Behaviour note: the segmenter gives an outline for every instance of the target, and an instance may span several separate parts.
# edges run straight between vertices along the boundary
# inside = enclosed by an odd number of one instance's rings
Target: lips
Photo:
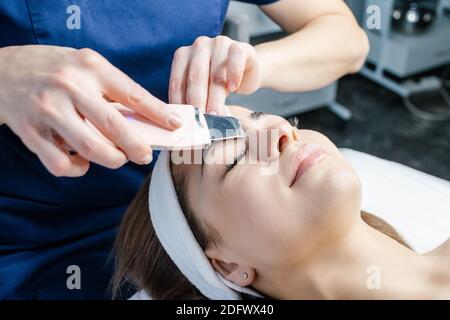
[[[293,162],[290,187],[296,182],[300,179],[305,172],[316,164],[323,160],[327,154],[322,148],[315,144],[309,144],[304,147],[295,153],[294,157]]]

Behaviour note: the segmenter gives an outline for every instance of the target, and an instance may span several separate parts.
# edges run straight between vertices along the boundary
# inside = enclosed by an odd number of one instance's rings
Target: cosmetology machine
[[[445,120],[450,119],[450,96],[446,89],[450,87],[448,79],[450,68],[444,69],[444,74],[440,77],[426,72],[450,64],[450,0],[346,0],[354,13],[361,25],[367,31],[371,48],[365,67],[361,70],[361,74],[395,93],[403,98],[405,106],[415,115],[425,120]],[[414,95],[428,92],[439,92],[444,102],[448,107],[442,112],[427,112],[415,105],[410,98]]]
[[[246,106],[254,110],[276,114],[283,116],[289,116],[326,106],[342,119],[349,120],[352,116],[350,111],[345,107],[336,102],[337,82],[326,87],[312,92],[292,93],[283,93],[268,89],[261,89],[249,96],[231,94],[226,103]],[[250,42],[250,40],[281,32],[280,28],[254,6],[242,3],[231,2],[227,15],[224,31],[224,34],[235,40],[246,42]]]

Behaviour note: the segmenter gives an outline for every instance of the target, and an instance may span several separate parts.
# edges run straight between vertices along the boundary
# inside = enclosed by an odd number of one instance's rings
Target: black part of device
[[[217,116],[208,114],[204,114],[205,119],[208,126],[212,142],[213,141],[223,140],[231,138],[245,138],[245,133],[242,128],[239,120],[233,117],[223,116]]]
[[[431,26],[435,19],[437,2],[436,0],[411,0],[407,1],[401,0],[397,0],[394,6],[394,10],[392,14],[393,24],[393,29],[402,33],[412,35],[421,33],[427,30]]]

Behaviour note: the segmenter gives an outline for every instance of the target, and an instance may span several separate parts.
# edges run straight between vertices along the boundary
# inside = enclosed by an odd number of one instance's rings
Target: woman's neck
[[[283,299],[422,299],[449,298],[450,283],[436,283],[433,279],[442,278],[442,271],[437,277],[435,259],[420,255],[403,246],[391,238],[372,228],[361,220],[357,223],[345,239],[328,247],[324,247],[306,262],[301,263],[281,272],[264,275],[262,280],[255,284],[256,288],[276,298]],[[446,273],[443,278],[450,279],[450,274]],[[271,283],[266,289],[264,283]]]

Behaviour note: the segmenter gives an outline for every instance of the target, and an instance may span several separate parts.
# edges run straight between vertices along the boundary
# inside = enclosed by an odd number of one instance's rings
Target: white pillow
[[[348,149],[341,149],[344,157],[350,161],[360,177],[362,184],[362,209],[383,219],[392,225],[403,238],[416,252],[421,253],[430,251],[446,241],[450,236],[450,182],[419,171],[397,163],[385,160],[360,152]]]

